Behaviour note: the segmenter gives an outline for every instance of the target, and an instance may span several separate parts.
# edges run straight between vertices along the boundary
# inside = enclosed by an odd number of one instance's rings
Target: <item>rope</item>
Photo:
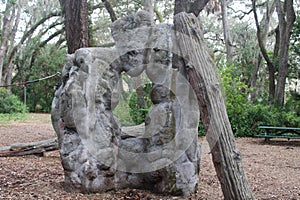
[[[45,80],[52,78],[56,76],[59,76],[60,74],[58,71],[57,73],[49,76],[38,79],[32,80],[27,80],[29,81],[14,84],[4,85],[0,86],[1,87],[6,87],[17,86],[21,86],[33,83],[35,83],[40,81]]]

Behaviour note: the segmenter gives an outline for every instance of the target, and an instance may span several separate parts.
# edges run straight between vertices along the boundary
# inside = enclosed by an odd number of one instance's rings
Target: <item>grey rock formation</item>
[[[69,55],[62,73],[62,84],[56,92],[52,107],[52,122],[58,137],[61,157],[65,175],[65,185],[69,190],[83,192],[103,192],[114,189],[127,188],[127,187],[149,189],[160,193],[187,196],[195,192],[198,179],[200,160],[200,146],[197,139],[197,134],[199,115],[197,100],[187,81],[172,64],[174,44],[174,34],[170,25],[154,25],[147,12],[142,11],[116,21],[112,26],[112,34],[116,43],[115,48],[86,48],[78,50],[73,55]],[[117,119],[113,116],[112,111],[118,103],[119,97],[119,82],[122,73],[126,73],[133,77],[137,76],[145,72],[153,84],[151,95],[153,107],[146,119],[145,124],[132,128],[122,128]]]

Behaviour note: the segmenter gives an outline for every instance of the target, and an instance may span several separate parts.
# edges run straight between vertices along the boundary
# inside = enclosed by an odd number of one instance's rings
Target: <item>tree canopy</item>
[[[231,121],[239,121],[244,124],[249,122],[249,126],[254,127],[261,123],[280,125],[264,116],[255,123],[250,120],[245,121],[235,115],[241,112],[245,114],[245,107],[251,104],[253,108],[258,105],[272,112],[282,109],[289,117],[285,120],[279,120],[282,124],[297,126],[299,121],[299,105],[299,58],[299,2],[290,0],[281,1],[275,0],[254,0],[245,2],[229,0],[211,0],[207,1],[197,1],[197,8],[187,2],[185,9],[197,15],[203,24],[204,36],[211,50],[211,54],[218,69],[228,110],[230,114]],[[66,14],[64,10],[63,1],[38,1],[4,0],[1,5],[0,22],[1,27],[0,42],[0,85],[5,86],[51,75],[61,71],[64,61],[64,56],[67,52],[67,39],[65,35],[65,19]],[[146,7],[144,1],[123,1],[95,0],[87,2],[87,41],[83,46],[96,46],[109,47],[114,45],[110,31],[110,24],[121,17]],[[30,111],[36,111],[49,112],[50,104],[58,78],[56,78],[27,86],[28,94],[27,105]],[[172,23],[173,14],[182,11],[176,9],[175,1],[157,0],[152,1],[153,16],[156,23]],[[5,87],[20,98],[24,99],[23,89],[19,87]],[[124,77],[123,83],[132,88],[134,84]],[[239,125],[235,124],[236,133],[243,132]],[[206,7],[201,7],[202,3],[207,3]],[[278,116],[285,115],[280,110]],[[128,96],[125,90],[123,94]]]

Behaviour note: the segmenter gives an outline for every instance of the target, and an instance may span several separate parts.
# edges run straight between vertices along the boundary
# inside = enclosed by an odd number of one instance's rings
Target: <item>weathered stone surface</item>
[[[200,160],[200,146],[197,140],[197,135],[199,115],[197,100],[184,77],[172,65],[174,36],[171,25],[154,25],[149,16],[146,12],[142,11],[117,21],[112,25],[112,34],[116,42],[116,48],[87,48],[78,50],[72,55],[68,56],[67,62],[62,73],[62,84],[55,94],[52,107],[52,120],[54,128],[58,136],[61,158],[65,173],[65,186],[71,190],[83,192],[104,192],[109,190],[129,187],[149,189],[158,192],[179,195],[189,195],[195,192],[198,179]],[[127,73],[131,76],[135,77],[145,72],[153,84],[151,99],[154,105],[145,121],[145,125],[141,125],[134,128],[122,128],[117,119],[113,116],[112,111],[118,103],[119,98],[119,82],[122,72]]]

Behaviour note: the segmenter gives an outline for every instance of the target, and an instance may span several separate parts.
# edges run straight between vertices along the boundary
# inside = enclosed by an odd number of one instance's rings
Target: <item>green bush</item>
[[[152,104],[152,103],[149,96],[151,89],[151,84],[147,84],[143,87],[144,93],[144,106],[142,107],[139,106],[138,103],[137,93],[135,92],[132,93],[130,98],[129,101],[129,113],[131,118],[135,124],[140,124],[144,122],[147,115]]]
[[[27,111],[26,108],[26,106],[22,103],[18,97],[12,94],[8,91],[5,89],[0,89],[0,113],[23,113]]]
[[[254,103],[248,100],[246,95],[247,93],[248,87],[241,81],[239,76],[232,74],[235,71],[233,66],[225,67],[221,72],[222,81],[223,89],[223,93],[225,97],[225,101],[227,112],[232,128],[233,132],[236,137],[250,137],[258,134],[260,130],[256,129],[259,125],[274,126],[281,126],[300,127],[300,115],[299,111],[300,106],[299,101],[300,97],[296,94],[292,94],[290,98],[287,100],[286,105],[282,108],[274,107],[276,106],[267,105],[262,102],[258,103]]]
[[[243,109],[238,112],[237,113],[234,107],[230,108],[232,109],[227,109],[229,119],[230,119],[231,124],[234,135],[238,137],[253,136],[258,133],[257,126],[262,125],[271,125],[271,124],[275,125],[276,119],[275,121],[273,114],[272,116],[272,111],[269,106],[267,106],[260,104],[256,104],[256,105],[249,102],[246,102],[242,107]]]
[[[240,137],[250,137],[258,134],[260,130],[256,129],[259,125],[274,126],[299,127],[300,127],[300,118],[295,111],[291,111],[284,108],[278,108],[273,106],[261,104],[255,104],[248,102],[244,104],[243,110],[237,113],[233,106],[227,110],[228,114],[232,127],[235,136]]]

